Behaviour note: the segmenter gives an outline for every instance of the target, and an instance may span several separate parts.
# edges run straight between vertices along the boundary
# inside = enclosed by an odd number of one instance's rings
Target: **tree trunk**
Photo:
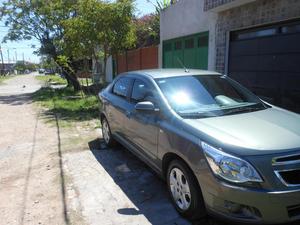
[[[80,91],[81,89],[80,83],[79,82],[76,76],[71,71],[67,71],[67,69],[65,68],[63,68],[63,72],[66,79],[67,79],[68,85],[69,86],[71,85],[74,89],[74,91]]]
[[[73,71],[72,71],[67,67],[65,66],[60,64],[59,62],[60,61],[55,58],[54,59],[54,60],[58,66],[60,66],[61,69],[63,74],[66,79],[68,83],[68,86],[72,86],[74,89],[74,91],[80,91],[81,89],[80,83],[79,82],[76,76]]]
[[[106,72],[107,58],[108,53],[107,52],[107,47],[105,44],[104,49],[104,58],[103,62],[104,60],[103,65],[104,63],[103,68],[103,83],[107,82],[106,81]]]

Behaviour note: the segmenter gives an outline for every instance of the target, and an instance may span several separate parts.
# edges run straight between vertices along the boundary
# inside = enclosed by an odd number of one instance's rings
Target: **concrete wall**
[[[204,0],[182,0],[169,7],[161,12],[161,29],[160,33],[161,37],[161,47],[163,41],[175,38],[189,35],[197,33],[209,31],[209,44],[208,67],[209,70],[215,70],[215,29],[217,18],[217,14],[213,12],[204,12]],[[162,54],[162,48],[160,48],[160,54]],[[158,64],[162,65],[161,60]]]
[[[94,58],[92,61],[92,69],[93,79],[95,83],[98,83],[103,80],[103,61],[96,61]],[[111,82],[113,79],[113,69],[112,58],[110,55],[108,59],[107,59],[105,75],[105,82]]]
[[[295,18],[300,18],[300,0],[257,0],[257,1],[238,7],[227,10],[219,13],[216,29],[216,70],[220,72],[226,72],[227,62],[227,55],[229,47],[229,32],[235,30],[267,24],[269,24],[287,20]]]
[[[111,82],[113,79],[113,61],[112,56],[108,56],[110,57],[107,59],[106,67],[106,71],[105,76],[106,82]]]

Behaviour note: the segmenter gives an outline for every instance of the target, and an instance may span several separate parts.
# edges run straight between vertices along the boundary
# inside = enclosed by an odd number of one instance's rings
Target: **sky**
[[[32,53],[40,46],[38,41],[33,39],[29,41],[24,41],[12,42],[8,41],[7,43],[1,43],[0,42],[4,60],[6,62],[11,61],[9,62],[13,62],[17,59],[18,60],[23,60],[23,54],[24,56],[24,60],[36,63],[40,62],[39,61],[40,57]],[[155,9],[154,5],[150,3],[146,0],[137,0],[135,1],[136,7],[136,14],[138,17],[147,14],[151,13],[155,11]],[[2,42],[3,39],[8,30],[8,29],[1,20],[0,22],[0,41]],[[36,46],[36,48],[31,48],[32,44]],[[152,0],[153,3],[156,0]],[[2,0],[0,0],[1,4]]]

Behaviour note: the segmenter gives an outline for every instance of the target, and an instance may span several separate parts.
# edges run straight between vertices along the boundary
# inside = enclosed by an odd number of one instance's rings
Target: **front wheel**
[[[111,133],[110,127],[108,122],[106,118],[105,117],[101,120],[102,128],[102,135],[106,145],[109,147],[112,147],[115,143],[115,141],[112,136]]]
[[[168,170],[167,177],[167,181],[169,193],[172,199],[172,201],[177,211],[183,216],[189,219],[193,220],[203,218],[206,214],[204,203],[201,191],[193,175],[191,170],[189,169],[185,163],[179,160],[173,160],[170,164]]]

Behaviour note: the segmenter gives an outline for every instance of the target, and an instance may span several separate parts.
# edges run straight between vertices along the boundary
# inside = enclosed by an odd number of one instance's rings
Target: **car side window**
[[[151,92],[148,84],[141,80],[137,79],[136,79],[134,83],[132,92],[131,99],[132,101],[137,102],[145,100],[145,98],[152,95],[152,92]]]
[[[121,78],[114,84],[113,91],[112,91],[115,95],[119,95],[118,96],[126,98],[128,91],[130,87],[130,80],[131,79],[123,77],[125,78]]]

